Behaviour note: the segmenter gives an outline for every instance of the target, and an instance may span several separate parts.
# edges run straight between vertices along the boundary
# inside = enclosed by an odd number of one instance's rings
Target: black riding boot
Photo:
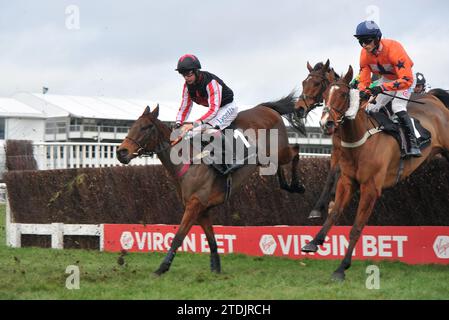
[[[406,141],[407,148],[406,149],[406,156],[421,157],[422,155],[417,143],[417,140],[414,131],[413,125],[409,116],[407,112],[405,111],[401,111],[396,113],[398,117],[400,125],[401,125],[404,130]]]
[[[226,175],[232,171],[234,171],[244,166],[244,164],[238,164],[234,150],[234,142],[232,137],[228,137],[223,133],[225,132],[220,131],[220,136],[222,147],[223,156],[222,158],[223,162],[220,166],[220,171],[222,175]],[[232,158],[231,163],[227,163],[226,160],[227,160],[224,155],[226,151],[232,153]]]

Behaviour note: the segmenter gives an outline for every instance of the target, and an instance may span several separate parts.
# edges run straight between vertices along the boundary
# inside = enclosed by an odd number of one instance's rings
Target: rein
[[[165,141],[164,140],[161,144],[160,142],[158,146],[154,151],[149,151],[144,147],[136,140],[127,136],[124,138],[127,139],[134,143],[134,144],[138,146],[138,150],[133,154],[139,157],[153,157],[154,155],[164,151],[168,149],[172,146],[171,144]]]
[[[355,142],[348,142],[341,140],[341,146],[345,148],[356,148],[361,146],[366,143],[367,140],[372,136],[378,133],[382,132],[382,130],[375,126],[369,117],[370,122],[374,127],[366,131],[362,138]],[[344,111],[326,106],[322,111],[328,113],[332,110],[339,114],[339,119],[333,121],[340,124],[344,123],[346,110]],[[352,89],[348,84],[344,83],[340,83],[336,81],[330,85],[341,85],[345,86],[349,89]],[[345,102],[347,102],[350,98],[349,92],[345,97]],[[370,104],[370,101],[366,102]]]

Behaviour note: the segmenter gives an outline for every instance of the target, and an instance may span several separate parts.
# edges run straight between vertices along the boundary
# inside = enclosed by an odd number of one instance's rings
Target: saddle
[[[200,145],[200,150],[193,150],[193,155],[192,160],[199,160],[211,167],[219,174],[225,176],[234,172],[245,165],[250,164],[256,164],[256,150],[254,145],[253,147],[243,133],[233,126],[229,126],[222,132],[221,130],[213,128],[207,130],[203,132],[203,138]],[[194,136],[188,139],[193,140]],[[196,146],[193,142],[192,146]]]
[[[369,116],[373,118],[378,123],[379,129],[395,138],[399,145],[401,153],[402,158],[405,154],[407,146],[406,145],[405,135],[401,126],[400,125],[396,115],[392,111],[391,106],[391,102],[381,108],[378,112],[374,112],[370,111]],[[421,151],[426,148],[430,144],[431,140],[431,135],[429,131],[423,127],[418,119],[411,117],[412,122],[415,130],[415,135],[417,139],[418,146]]]

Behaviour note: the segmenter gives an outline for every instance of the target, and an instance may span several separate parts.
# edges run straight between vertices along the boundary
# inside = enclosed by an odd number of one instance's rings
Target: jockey
[[[385,105],[392,100],[392,110],[397,115],[400,124],[403,128],[405,133],[407,145],[406,156],[420,157],[421,153],[417,143],[413,125],[407,111],[407,101],[411,93],[411,87],[413,83],[412,61],[400,43],[394,40],[386,39],[382,39],[382,34],[380,29],[374,21],[364,21],[357,26],[355,35],[363,49],[360,56],[360,77],[358,87],[361,99],[367,99],[372,95],[377,97],[377,103],[368,105],[367,110],[377,111],[381,107]],[[378,85],[371,86],[371,73],[381,75]],[[395,99],[387,95],[382,95],[383,92],[407,100]]]
[[[185,54],[179,59],[176,71],[178,71],[185,79],[182,96],[182,101],[176,119],[176,127],[182,127],[182,132],[186,132],[194,127],[201,126],[204,130],[208,127],[216,128],[222,130],[229,126],[233,120],[237,117],[238,109],[234,102],[233,91],[219,78],[213,74],[205,71],[200,71],[201,67],[200,62],[196,56],[189,54]],[[193,124],[183,124],[189,115],[192,108],[193,102],[203,106],[208,107],[208,111],[200,118],[193,122]]]
[[[423,74],[418,72],[417,74],[416,72],[416,83],[414,87],[414,93],[419,94],[424,94],[426,91],[426,80]]]
[[[186,54],[179,58],[176,70],[182,75],[185,80],[183,89],[181,105],[176,118],[176,128],[180,128],[182,137],[190,130],[194,129],[195,132],[200,132],[212,128],[222,130],[229,126],[236,117],[238,113],[238,109],[234,101],[233,92],[222,80],[215,75],[206,71],[200,71],[201,67],[200,62],[196,56],[191,54]],[[184,124],[190,113],[194,102],[208,108],[208,111],[200,118],[194,121],[193,124]],[[225,172],[236,167],[236,165],[228,164],[224,164]],[[231,148],[230,143],[225,139],[225,135],[221,134],[222,138],[225,142],[226,148]]]

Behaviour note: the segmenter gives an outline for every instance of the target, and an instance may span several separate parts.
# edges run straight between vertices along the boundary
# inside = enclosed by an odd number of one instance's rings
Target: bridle
[[[342,111],[342,110],[337,109],[327,106],[326,105],[323,109],[323,113],[328,113],[331,118],[335,123],[340,125],[344,122],[346,110]],[[344,82],[338,80],[336,81],[335,81],[329,85],[329,88],[335,85],[341,85],[347,87],[350,91],[351,89],[350,85],[349,85]],[[345,99],[344,104],[349,103],[350,96],[349,93],[345,94]],[[338,119],[333,118],[331,113],[329,112],[332,110],[338,114]]]
[[[147,142],[145,143],[140,143],[136,140],[127,136],[124,138],[127,139],[134,143],[138,148],[138,150],[132,154],[139,157],[153,157],[154,155],[164,151],[170,148],[171,144],[166,141],[163,141],[159,143],[157,148],[154,150],[150,151],[146,150],[146,146]],[[154,124],[153,126],[145,135],[143,139],[144,141],[154,132],[152,131],[156,130],[158,134],[159,132]],[[145,147],[141,145],[144,144],[145,146]]]
[[[304,103],[307,109],[307,113],[306,114],[317,107],[319,107],[323,105],[323,95],[326,90],[327,86],[329,82],[327,78],[320,73],[316,72],[310,72],[306,79],[310,77],[314,77],[319,78],[320,82],[320,89],[319,93],[315,96],[308,96],[303,93],[300,95],[299,99],[301,99]],[[313,100],[313,104],[309,105],[307,102],[307,99]]]

